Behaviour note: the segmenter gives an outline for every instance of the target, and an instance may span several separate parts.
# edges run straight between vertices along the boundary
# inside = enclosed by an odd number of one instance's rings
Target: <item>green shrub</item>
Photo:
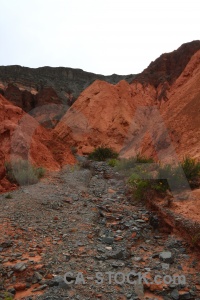
[[[154,175],[154,176],[149,172],[143,168],[141,173],[140,168],[137,173],[132,174],[129,179],[129,184],[133,189],[133,194],[136,199],[139,199],[144,200],[153,192],[159,194],[165,194],[167,190],[173,189],[175,190],[179,190],[184,188],[185,186],[185,179],[184,175],[180,166],[173,166],[169,164],[161,166],[162,165],[160,165],[157,171]]]
[[[132,169],[136,166],[136,162],[135,157],[132,157],[128,159],[123,158],[122,160],[121,158],[117,166],[117,170],[120,171],[124,171]]]
[[[4,296],[4,300],[12,300],[14,296],[13,296],[9,293],[6,292]]]
[[[138,180],[136,184],[135,197],[137,199],[145,199],[146,194],[147,192],[150,188],[150,181],[148,180]]]
[[[200,172],[200,163],[193,159],[188,157],[186,157],[181,164],[175,165],[168,164],[164,165],[160,165],[153,177],[149,170],[142,166],[137,165],[136,164],[134,168],[134,159],[128,160],[123,163],[123,167],[129,168],[132,167],[131,171],[133,172],[129,178],[128,183],[131,188],[132,188],[134,197],[137,199],[144,199],[153,191],[159,193],[166,193],[167,190],[173,189],[177,191],[182,190],[187,187],[188,181],[191,188],[199,186]],[[148,159],[142,159],[139,161],[148,162]]]
[[[37,167],[33,166],[26,160],[17,160],[11,163],[7,161],[5,165],[6,171],[6,175],[10,182],[15,183],[17,183],[21,185],[28,185],[37,183],[41,177],[43,177],[45,173],[45,169],[41,167]]]
[[[144,200],[147,198],[149,193],[153,191],[159,192],[161,193],[166,191],[166,187],[164,186],[163,186],[162,182],[156,179],[153,179],[151,174],[145,174],[146,179],[142,179],[141,174],[137,173],[133,173],[130,177],[129,176],[128,183],[132,190],[135,199],[140,200],[138,199]]]
[[[107,159],[115,158],[115,160],[118,156],[118,153],[116,152],[112,149],[108,147],[101,146],[101,147],[96,148],[93,152],[89,154],[88,158],[94,160],[101,161],[105,161]]]
[[[162,194],[163,193],[167,190],[165,186],[163,186],[162,182],[157,180],[151,179],[137,179],[133,180],[130,176],[130,178],[128,181],[128,183],[132,190],[134,198],[138,200],[146,200],[150,194],[151,196],[152,192],[154,192]]]
[[[136,159],[135,157],[137,163],[145,163],[143,164],[148,163],[154,163],[154,159],[153,158],[142,156],[140,153],[136,155]]]
[[[120,171],[124,171],[132,169],[138,168],[138,164],[143,164],[154,163],[154,162],[153,158],[148,158],[144,156],[140,155],[142,154],[138,154],[134,157],[133,157],[126,159],[125,158],[121,159],[117,165],[117,169]]]
[[[128,181],[130,185],[131,184],[132,185],[136,184],[138,180],[141,180],[140,175],[136,173],[133,173],[130,177]]]
[[[181,164],[174,166],[168,164],[161,167],[160,167],[158,172],[159,178],[170,178],[170,186],[171,188],[180,189],[185,189],[186,179],[192,189],[199,186],[200,172],[200,163],[198,162],[194,159],[187,157],[186,157]],[[167,180],[165,179],[161,179],[161,181],[166,188],[167,189],[169,189],[169,184]]]
[[[44,177],[45,173],[45,169],[42,167],[34,167],[34,169],[35,173],[38,178],[39,179],[43,177]]]
[[[118,171],[122,171],[127,176],[129,176],[128,183],[132,190],[134,195],[135,199],[144,199],[149,190],[151,190],[154,182],[152,172],[153,171],[155,167],[150,164],[153,164],[154,162],[153,158],[149,158],[141,155],[142,154],[138,154],[134,157],[132,157],[128,159],[121,159],[117,165],[117,169]],[[159,184],[157,187],[157,182],[155,182],[155,186],[158,190],[159,186]]]
[[[199,187],[200,169],[200,162],[198,162],[194,159],[189,157],[186,157],[181,164],[181,165],[186,177],[188,180],[191,187],[192,188]]]
[[[177,167],[175,167],[170,164],[165,164],[167,165],[160,165],[159,169],[158,170],[158,178],[160,178],[161,179],[157,179],[158,184],[162,183],[163,190],[165,190],[170,189],[168,180],[167,179],[171,178],[170,183],[175,185],[176,184],[178,183],[179,179],[179,177],[177,173]]]
[[[117,159],[113,158],[114,159],[110,159],[108,162],[108,165],[112,167],[116,167],[118,165],[119,161]]]

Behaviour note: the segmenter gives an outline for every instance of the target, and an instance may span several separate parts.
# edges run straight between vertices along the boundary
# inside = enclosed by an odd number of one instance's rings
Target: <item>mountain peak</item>
[[[191,42],[182,44],[178,49],[172,52],[163,54],[149,65],[143,72],[137,75],[133,81],[138,81],[142,83],[148,83],[154,86],[154,87],[158,87],[160,83],[163,83],[167,81],[170,85],[178,78],[183,71],[193,55],[200,49],[200,40],[196,40]]]

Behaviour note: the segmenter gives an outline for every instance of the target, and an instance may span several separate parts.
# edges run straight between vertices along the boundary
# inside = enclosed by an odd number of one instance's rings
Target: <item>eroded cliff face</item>
[[[151,64],[143,73],[144,77],[138,76],[130,84],[125,81],[122,81],[115,85],[100,81],[96,81],[83,92],[62,119],[56,127],[55,131],[62,140],[78,148],[79,153],[86,154],[99,145],[104,145],[112,147],[126,157],[132,156],[139,152],[165,160],[177,155],[181,157],[188,155],[200,158],[199,148],[200,126],[199,119],[200,83],[200,51],[196,51],[200,46],[199,40],[182,46],[177,50],[169,54],[161,56],[157,61]],[[162,82],[158,79],[162,75]],[[150,73],[148,76],[147,71],[148,69]],[[168,75],[171,74],[170,81]]]
[[[8,100],[13,104],[23,109],[23,110],[31,115],[39,121],[41,125],[47,128],[53,128],[58,122],[63,115],[67,110],[69,106],[68,105],[64,105],[62,99],[60,98],[52,87],[45,87],[41,89],[41,90],[37,92],[33,90],[29,91],[23,87],[19,87],[15,84],[10,83],[6,86],[1,85],[2,89],[1,90],[1,94]]]
[[[20,108],[7,101],[1,94],[0,97],[0,192],[4,192],[13,186],[5,179],[5,162],[20,159],[28,159],[32,164],[45,167],[48,170],[59,170],[64,164],[72,164],[76,161],[69,148],[58,139],[51,130],[46,129],[38,123],[36,119],[27,114]]]
[[[93,148],[103,144],[105,145],[109,145],[119,151],[123,145],[125,136],[128,134],[137,106],[141,104],[141,99],[143,99],[142,105],[153,105],[156,94],[155,88],[151,86],[144,87],[138,83],[131,85],[124,81],[122,81],[115,86],[101,81],[96,81],[84,91],[73,105],[67,112],[56,127],[55,130],[60,138],[73,146],[78,147],[80,153],[86,154],[92,150]]]

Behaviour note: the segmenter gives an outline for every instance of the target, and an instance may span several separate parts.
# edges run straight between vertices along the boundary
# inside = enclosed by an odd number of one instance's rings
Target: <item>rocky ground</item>
[[[200,299],[200,273],[199,252],[189,247],[187,242],[160,225],[162,222],[140,202],[134,202],[127,190],[125,182],[121,175],[116,172],[104,162],[93,162],[83,168],[77,167],[67,167],[60,172],[49,175],[38,184],[21,188],[8,194],[1,194],[0,199],[0,228],[1,232],[0,241],[0,299],[47,299],[51,300],[56,299],[111,299],[115,300],[120,299]],[[71,273],[64,278],[71,283],[67,285],[63,279],[67,271]],[[101,272],[98,279],[96,272]]]

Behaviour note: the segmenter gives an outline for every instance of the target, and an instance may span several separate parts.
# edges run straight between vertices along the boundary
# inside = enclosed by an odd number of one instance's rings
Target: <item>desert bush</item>
[[[17,160],[11,163],[7,161],[5,165],[6,171],[6,175],[10,182],[15,183],[17,183],[21,185],[28,185],[38,183],[39,179],[43,177],[45,173],[45,169],[41,167],[36,167],[32,165],[26,160]]]
[[[148,158],[144,156],[140,155],[142,154],[138,154],[134,157],[133,157],[126,159],[124,158],[120,160],[117,166],[117,169],[120,170],[124,170],[135,169],[133,168],[138,167],[138,164],[143,164],[154,163],[154,162],[153,158]]]
[[[133,157],[126,159],[124,158],[120,159],[119,163],[117,165],[117,170],[120,171],[128,170],[133,169],[136,165],[136,161],[135,157]]]
[[[154,179],[137,179],[133,180],[130,176],[130,178],[128,181],[128,183],[132,190],[134,198],[138,200],[145,200],[151,195],[154,193],[161,194],[165,193],[167,189],[166,186],[163,185],[161,181]]]
[[[175,186],[180,184],[180,176],[178,170],[178,166],[172,166],[171,164],[168,164],[164,165],[160,165],[158,171],[158,178],[161,178],[157,180],[158,182],[162,183],[162,186],[164,190],[170,189],[169,184],[169,180],[168,182],[167,178],[170,179],[171,187]]]
[[[108,165],[112,167],[116,167],[118,164],[119,162],[120,161],[114,158],[112,160],[111,158],[108,162]]]
[[[138,199],[144,200],[146,198],[146,194],[150,189],[150,181],[148,180],[137,180],[136,183],[136,187],[134,193],[135,199],[140,200]]]
[[[199,187],[200,171],[200,162],[198,162],[194,159],[189,157],[185,157],[181,165],[187,179],[188,180],[191,187],[192,188]]]
[[[181,163],[175,166],[169,165],[163,165],[165,166],[159,168],[159,178],[170,178],[170,184],[171,188],[181,189],[185,189],[186,178],[191,188],[194,188],[199,186],[200,173],[200,162],[198,162],[194,159],[189,157],[186,157]],[[166,179],[162,179],[161,181],[166,188],[169,189],[169,184],[167,180]]]
[[[154,160],[152,158],[148,158],[139,154],[134,157],[133,157],[126,159],[120,159],[118,163],[116,165],[116,170],[121,173],[125,176],[130,176],[134,173],[136,173],[142,177],[140,178],[150,178],[151,173],[155,170],[156,164],[154,164]]]
[[[167,192],[166,191],[167,189],[160,180],[156,179],[154,179],[150,171],[149,173],[147,169],[146,173],[144,170],[142,171],[143,173],[142,174],[139,172],[132,173],[128,180],[128,183],[130,187],[132,190],[134,198],[138,200],[146,200],[146,199],[153,191],[159,193]],[[143,180],[143,175],[146,178],[144,179]]]
[[[34,171],[36,175],[39,179],[43,177],[45,174],[45,169],[42,167],[34,167]]]
[[[139,153],[140,154],[137,154],[135,158],[137,163],[145,163],[143,164],[148,163],[154,163],[154,159],[153,158],[144,156]]]
[[[13,300],[13,298],[13,297],[15,297],[10,294],[6,292],[4,295],[4,300]]]
[[[112,148],[102,146],[97,148],[94,151],[89,154],[88,158],[94,160],[101,161],[105,161],[107,159],[115,158],[115,160],[118,156],[118,153],[113,150]]]
[[[186,157],[183,162],[177,165],[166,164],[164,165],[159,165],[156,174],[152,175],[152,174],[149,170],[136,165],[134,168],[134,160],[131,160],[129,165],[125,167],[132,167],[131,171],[134,171],[129,178],[128,181],[129,186],[132,188],[134,197],[137,199],[144,199],[153,191],[159,193],[165,194],[167,190],[171,190],[173,189],[177,191],[184,190],[184,188],[187,188],[187,183],[189,183],[190,187],[193,188],[198,186],[200,177],[200,163],[193,159],[188,157]],[[148,158],[147,160],[142,160],[148,162]],[[124,165],[128,164],[126,162]]]

